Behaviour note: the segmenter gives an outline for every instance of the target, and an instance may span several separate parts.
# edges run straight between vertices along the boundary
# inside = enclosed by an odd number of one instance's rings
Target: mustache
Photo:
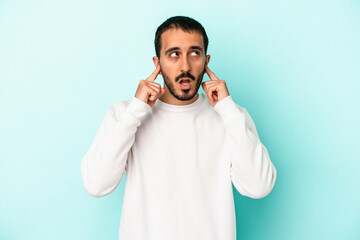
[[[186,73],[183,73],[177,77],[175,78],[175,82],[179,81],[180,78],[189,78],[193,80],[195,80],[195,77],[188,72],[184,72]]]

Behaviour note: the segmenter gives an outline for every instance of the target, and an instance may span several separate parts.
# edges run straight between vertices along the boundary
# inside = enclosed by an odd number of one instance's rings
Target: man
[[[130,100],[115,103],[110,107],[90,148],[83,159],[81,167],[84,186],[89,194],[96,197],[104,196],[115,190],[123,175],[127,175],[119,234],[121,240],[170,240],[174,239],[189,240],[236,240],[235,212],[232,185],[243,195],[253,198],[264,198],[273,188],[276,177],[276,171],[269,157],[267,150],[260,141],[253,121],[247,111],[232,100],[224,80],[220,80],[208,67],[210,55],[206,55],[208,42],[203,26],[192,18],[177,16],[168,19],[158,27],[155,38],[156,57],[152,58],[157,69],[146,79],[140,81],[135,96]],[[160,73],[164,80],[164,88],[159,84],[154,82]],[[201,83],[205,73],[209,76],[211,80]],[[197,93],[201,84],[206,94]]]

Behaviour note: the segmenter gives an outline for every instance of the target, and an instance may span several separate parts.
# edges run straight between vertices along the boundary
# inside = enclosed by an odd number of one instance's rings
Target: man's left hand
[[[226,97],[230,95],[229,94],[226,84],[227,83],[223,80],[219,80],[213,72],[206,65],[205,70],[207,74],[211,80],[209,81],[202,82],[202,87],[207,95],[210,102],[213,107],[220,101]]]

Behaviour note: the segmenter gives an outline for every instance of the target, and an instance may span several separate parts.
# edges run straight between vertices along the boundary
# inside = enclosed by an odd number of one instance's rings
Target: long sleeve
[[[107,110],[106,114],[90,147],[82,160],[81,167],[82,178],[85,190],[91,195],[95,197],[99,197],[104,196],[114,191],[120,182],[121,178],[126,172],[128,154],[134,142],[137,129],[141,124],[144,119],[151,108],[149,105],[134,97],[127,105],[126,101],[115,103]]]
[[[254,123],[246,109],[241,107],[234,102],[230,95],[220,101],[214,106],[214,110],[221,116],[226,132],[226,138],[225,142],[226,146],[229,151],[230,163],[230,174],[233,184],[240,194],[253,198],[262,198],[270,193],[275,183],[277,173],[275,168],[269,157],[266,147],[261,143]]]

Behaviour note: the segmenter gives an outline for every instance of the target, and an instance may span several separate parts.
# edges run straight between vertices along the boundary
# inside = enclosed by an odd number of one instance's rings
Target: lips
[[[179,82],[180,85],[182,89],[186,89],[190,88],[191,84],[191,80],[188,78],[182,78]]]
[[[181,78],[179,82],[180,83],[184,81],[191,81],[191,79],[189,78]]]

